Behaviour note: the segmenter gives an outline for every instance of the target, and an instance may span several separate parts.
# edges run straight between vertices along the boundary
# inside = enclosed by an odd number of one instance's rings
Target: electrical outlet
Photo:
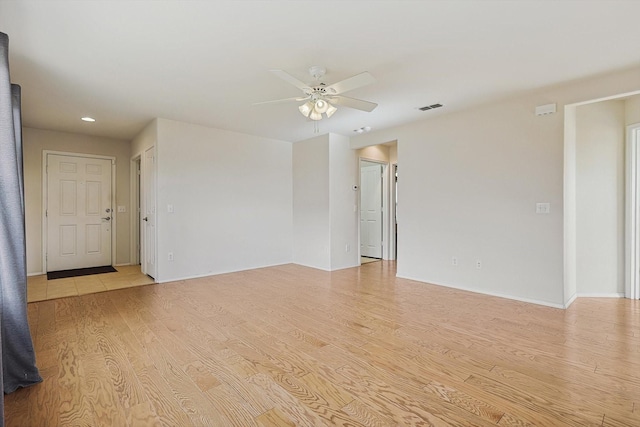
[[[477,259],[475,263],[476,269],[481,269],[482,267],[482,261],[479,259]]]
[[[347,244],[345,246],[345,252],[349,253],[350,251],[350,246],[351,245]]]
[[[168,261],[172,261],[174,260],[174,256],[173,252],[169,252],[168,255]]]
[[[458,258],[454,256],[453,258],[452,256],[452,266],[458,266]]]

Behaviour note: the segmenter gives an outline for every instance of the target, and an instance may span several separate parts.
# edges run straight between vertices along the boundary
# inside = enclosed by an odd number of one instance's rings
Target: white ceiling
[[[23,90],[23,124],[31,127],[131,139],[155,116],[295,142],[314,136],[314,125],[298,112],[296,102],[253,106],[254,102],[297,96],[300,91],[269,73],[269,69],[283,69],[304,81],[311,81],[306,69],[315,64],[328,68],[324,81],[329,84],[368,70],[378,82],[346,94],[380,104],[371,114],[341,107],[332,118],[319,122],[321,133],[332,132],[349,136],[358,128],[368,125],[377,130],[486,103],[519,92],[640,64],[640,1],[541,1],[454,1],[12,1],[0,0],[0,31],[9,34],[11,77]],[[446,107],[423,113],[416,108],[437,102]],[[86,114],[98,120],[92,124],[79,121]]]

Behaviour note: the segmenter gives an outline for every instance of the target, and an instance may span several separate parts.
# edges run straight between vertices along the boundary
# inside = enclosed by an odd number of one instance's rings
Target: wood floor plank
[[[311,409],[306,406],[276,383],[272,378],[265,374],[259,373],[247,379],[250,382],[260,388],[265,395],[269,396],[269,399],[275,404],[277,409],[294,422],[296,426],[315,426],[324,425],[325,423],[319,415],[314,413]]]
[[[167,426],[187,426],[193,424],[177,398],[169,384],[165,381],[155,367],[150,366],[137,369],[137,375],[144,388],[153,411],[161,421],[161,424]]]
[[[59,419],[61,425],[93,426],[97,425],[90,399],[87,393],[89,386],[85,381],[85,372],[80,357],[80,353],[75,347],[71,347],[68,342],[62,342],[59,348],[59,358],[60,362],[58,379],[59,409]]]
[[[222,384],[217,387],[207,390],[206,393],[213,405],[226,419],[229,426],[242,427],[249,427],[258,426],[256,418],[256,414],[252,413],[251,406],[248,402],[244,402],[241,397],[237,395],[233,389],[226,384]]]
[[[131,406],[118,404],[118,395],[112,383],[103,379],[110,376],[104,359],[96,357],[82,359],[83,371],[84,371],[83,380],[86,385],[85,392],[91,406],[96,425],[104,425],[111,423],[114,425],[127,425],[126,420],[125,409]]]
[[[363,403],[358,399],[354,399],[342,408],[341,410],[351,417],[351,418],[368,427],[378,427],[391,426],[395,424],[392,419],[384,416],[369,406]]]
[[[274,408],[257,417],[256,420],[258,424],[264,427],[294,427],[297,425],[286,416],[286,415],[276,408]]]
[[[127,415],[126,425],[131,426],[140,426],[157,427],[162,426],[161,419],[158,417],[149,401],[147,401],[126,409]]]
[[[13,393],[4,396],[4,408],[5,426],[8,427],[16,426],[20,427],[27,425],[32,424],[31,417],[31,408],[39,409],[38,397],[35,395],[41,388],[44,389],[50,384],[48,383],[40,387],[30,387],[23,389],[19,389]],[[55,416],[48,412],[46,408],[42,408],[43,416],[43,420],[55,420]]]
[[[373,426],[624,426],[640,426],[640,303],[631,300],[579,298],[566,311],[395,278],[395,263],[382,261],[357,268],[328,272],[295,265],[284,265],[202,278],[29,303],[28,318],[43,382],[5,397],[6,426],[206,426],[320,426],[324,425]]]
[[[546,415],[552,419],[572,425],[596,426],[601,424],[604,413],[597,410],[582,406],[579,406],[580,409],[576,410],[571,406],[566,406],[550,397],[545,395],[542,398],[540,395],[531,393],[510,385],[492,379],[481,375],[472,375],[466,382],[482,389],[490,393],[495,394],[507,400],[522,402],[526,402],[525,406],[536,412]]]
[[[30,414],[38,414],[38,421],[33,422],[43,425],[55,427],[60,425],[60,414],[58,409],[60,405],[60,396],[58,392],[58,388],[59,366],[53,366],[39,370],[43,381],[38,387],[33,387],[31,391],[31,397],[25,406]],[[24,426],[31,424],[29,417],[19,417],[11,416],[10,419],[20,419]]]
[[[83,298],[86,303],[90,301],[89,308],[91,315],[86,317],[88,321],[95,321],[96,325],[100,325],[99,316],[107,317],[108,321],[101,332],[97,337],[99,346],[103,354],[104,363],[111,378],[112,385],[118,396],[120,402],[127,408],[132,407],[144,402],[144,393],[130,363],[133,358],[133,350],[127,351],[121,337],[126,337],[127,331],[123,321],[117,311],[103,295],[98,295],[96,299],[93,295],[88,295]]]

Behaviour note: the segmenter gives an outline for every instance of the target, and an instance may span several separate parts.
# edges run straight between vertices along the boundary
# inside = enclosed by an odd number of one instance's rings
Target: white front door
[[[142,184],[142,190],[143,194],[142,201],[143,218],[142,219],[141,230],[143,230],[142,243],[142,257],[141,268],[142,272],[156,279],[157,270],[156,263],[156,178],[155,150],[154,146],[145,151],[144,158],[142,164],[142,173],[143,177]]]
[[[382,258],[382,164],[363,163],[361,167],[361,205],[360,242],[361,256],[376,258]]]
[[[47,246],[46,259],[47,271],[53,271],[111,265],[112,219],[112,159],[47,154],[47,203],[46,210],[47,232]]]

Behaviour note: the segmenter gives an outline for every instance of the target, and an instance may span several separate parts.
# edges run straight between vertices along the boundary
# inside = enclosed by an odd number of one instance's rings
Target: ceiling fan
[[[260,102],[253,105],[294,101],[307,101],[298,107],[301,114],[313,120],[321,120],[324,113],[328,119],[337,111],[336,105],[342,106],[369,112],[373,111],[379,104],[341,95],[344,93],[375,82],[374,78],[369,72],[364,72],[328,86],[319,80],[326,74],[326,68],[319,66],[313,66],[309,68],[309,74],[316,80],[310,84],[304,83],[283,70],[269,70],[283,80],[302,90],[303,96],[282,99],[271,101]]]

